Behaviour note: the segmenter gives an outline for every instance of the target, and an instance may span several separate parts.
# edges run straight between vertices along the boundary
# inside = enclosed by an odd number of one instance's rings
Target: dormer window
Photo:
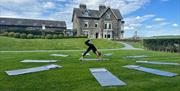
[[[89,11],[86,9],[82,14],[85,16],[89,16]]]

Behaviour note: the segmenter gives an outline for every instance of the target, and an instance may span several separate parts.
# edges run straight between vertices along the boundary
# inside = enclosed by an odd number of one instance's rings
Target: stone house
[[[121,39],[123,38],[124,28],[124,23],[123,18],[119,10],[117,9],[113,9],[109,7],[102,5],[99,6],[99,10],[95,10],[87,9],[85,4],[81,4],[80,3],[79,8],[74,8],[72,17],[73,27],[73,31],[74,31],[76,36],[88,36],[90,38],[96,38],[113,39]]]

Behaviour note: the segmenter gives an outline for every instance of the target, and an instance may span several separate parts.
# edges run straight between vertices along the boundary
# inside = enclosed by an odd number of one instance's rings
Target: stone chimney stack
[[[81,9],[86,9],[86,4],[80,4],[79,7]]]
[[[106,6],[104,5],[99,5],[99,11],[105,10],[106,8]]]

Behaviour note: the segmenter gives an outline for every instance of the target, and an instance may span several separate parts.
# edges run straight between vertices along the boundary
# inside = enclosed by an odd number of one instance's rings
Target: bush
[[[4,36],[8,36],[8,32],[5,32],[0,35]]]
[[[59,38],[63,38],[63,34],[59,34],[58,37]]]
[[[53,37],[53,39],[57,39],[58,37],[58,35],[54,34]]]
[[[9,32],[8,35],[9,37],[13,37],[14,36],[14,32]]]
[[[33,39],[34,37],[34,35],[32,34],[28,34],[27,37],[27,39]]]
[[[51,34],[47,34],[45,38],[48,39],[52,39],[52,35]]]
[[[20,38],[20,33],[14,33],[13,37],[16,38]]]
[[[43,35],[41,35],[41,39],[45,39],[45,36]]]
[[[28,36],[24,33],[21,33],[23,34],[20,34],[20,38],[22,38],[24,39]]]
[[[41,38],[41,35],[34,35],[34,38]]]

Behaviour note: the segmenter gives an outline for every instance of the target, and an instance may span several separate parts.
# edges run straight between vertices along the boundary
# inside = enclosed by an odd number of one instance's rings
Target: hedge
[[[5,32],[1,34],[0,35],[3,36],[12,37],[16,38],[29,39],[35,38],[48,39],[61,39],[74,38],[87,38],[87,36],[65,36],[62,34],[58,34],[60,35],[55,34],[51,35],[53,34],[41,35],[36,35],[23,33],[19,33],[9,32]]]
[[[27,39],[33,39],[34,37],[34,35],[32,34],[28,34],[27,37]]]
[[[27,34],[23,33],[21,35],[20,33],[20,38],[24,39],[27,38]]]
[[[47,39],[52,39],[53,38],[51,34],[48,34],[44,37]]]
[[[160,51],[169,52],[180,52],[180,38],[161,38],[157,39],[143,39],[143,46],[148,50]]]
[[[20,38],[20,33],[14,33],[13,37],[18,38]]]
[[[9,37],[13,37],[14,36],[14,32],[9,32],[8,35]]]

